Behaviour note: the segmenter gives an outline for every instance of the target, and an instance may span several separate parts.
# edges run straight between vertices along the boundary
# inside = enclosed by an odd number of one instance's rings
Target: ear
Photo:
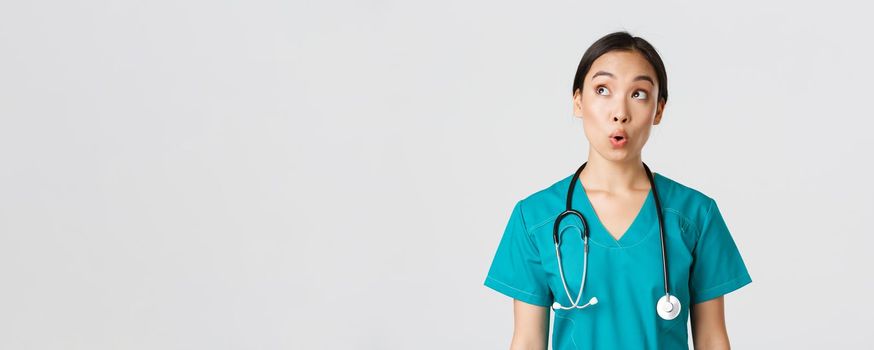
[[[666,103],[664,99],[659,99],[657,106],[657,110],[654,119],[653,125],[658,125],[660,122],[663,114],[665,103]]]
[[[578,118],[582,118],[582,94],[580,89],[577,89],[574,93],[572,98],[573,110],[574,116]]]

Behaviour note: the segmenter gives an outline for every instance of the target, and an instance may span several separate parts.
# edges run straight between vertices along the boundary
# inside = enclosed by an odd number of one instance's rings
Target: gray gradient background
[[[622,28],[653,42],[667,64],[670,97],[662,124],[655,127],[643,157],[654,170],[716,198],[755,282],[726,297],[728,329],[735,349],[859,348],[874,343],[872,260],[871,111],[874,55],[870,11],[841,1],[768,3],[574,2],[521,3],[453,1],[426,2],[376,1],[3,1],[0,10],[0,349],[507,349],[512,332],[512,300],[481,286],[514,202],[570,174],[585,159],[588,148],[580,121],[572,117],[569,87],[581,54],[597,37]]]

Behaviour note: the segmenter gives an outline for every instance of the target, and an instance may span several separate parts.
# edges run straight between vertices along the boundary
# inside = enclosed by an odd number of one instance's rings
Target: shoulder
[[[516,205],[522,216],[527,230],[532,231],[546,222],[550,222],[562,212],[565,210],[568,190],[573,174],[570,174],[559,179],[555,179],[545,186],[538,188],[518,201]]]
[[[701,190],[679,181],[673,178],[660,173],[656,173],[656,187],[663,211],[663,215],[671,215],[678,216],[681,221],[693,226],[697,231],[704,223],[716,208],[716,203],[715,199]]]
[[[677,180],[672,176],[668,176],[664,174],[655,172],[654,175],[656,183],[656,188],[663,207],[673,207],[676,209],[681,209],[696,208],[702,206],[708,206],[714,199],[703,191],[681,182]]]

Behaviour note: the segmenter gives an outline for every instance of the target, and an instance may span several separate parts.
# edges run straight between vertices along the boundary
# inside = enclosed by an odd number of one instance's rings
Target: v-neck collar
[[[620,248],[634,245],[639,242],[649,234],[652,229],[658,229],[657,213],[655,213],[655,207],[652,188],[650,189],[643,204],[639,209],[635,217],[630,225],[618,240],[608,231],[599,218],[580,180],[574,186],[573,202],[574,208],[580,211],[586,219],[588,225],[590,230],[590,239],[592,242],[603,246]],[[653,171],[654,182],[659,182],[657,179],[659,175]],[[570,185],[570,180],[566,183]]]

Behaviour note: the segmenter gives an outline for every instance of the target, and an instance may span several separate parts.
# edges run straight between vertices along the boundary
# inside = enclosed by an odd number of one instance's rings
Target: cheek
[[[584,97],[582,105],[581,105],[583,112],[585,112],[592,116],[597,116],[599,113],[604,111],[606,106],[604,99],[599,98],[599,96],[592,95],[588,95]]]
[[[609,115],[609,111],[603,103],[595,102],[590,102],[582,105],[581,110],[584,122],[588,125],[601,123],[608,118],[605,117]]]
[[[639,130],[637,134],[633,140],[631,140],[635,149],[641,149],[647,144],[650,134],[651,128],[645,125],[642,125]]]
[[[651,102],[638,102],[633,104],[631,108],[632,108],[634,115],[649,119],[655,116],[656,110],[656,105]]]
[[[602,139],[607,132],[606,119],[604,118],[597,117],[597,114],[584,114],[583,121],[583,125],[584,133],[590,143],[597,142]]]

